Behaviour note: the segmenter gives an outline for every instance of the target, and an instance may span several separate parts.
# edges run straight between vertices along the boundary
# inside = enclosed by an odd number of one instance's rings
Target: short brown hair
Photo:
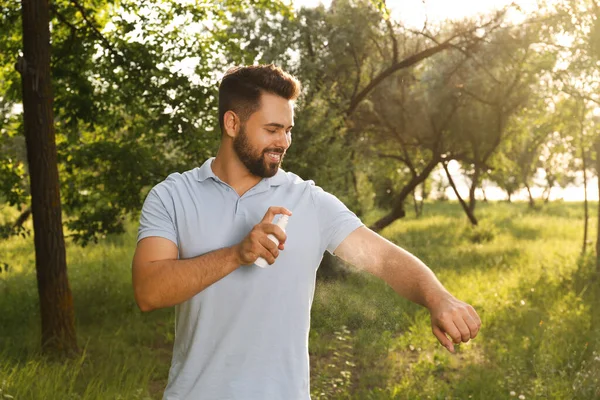
[[[296,100],[300,94],[301,88],[300,82],[294,77],[273,64],[266,65],[242,66],[230,68],[225,74],[219,86],[219,122],[222,134],[224,130],[224,114],[230,110],[236,112],[243,124],[255,112],[260,108],[260,97],[262,93],[266,92],[280,96],[288,100]]]

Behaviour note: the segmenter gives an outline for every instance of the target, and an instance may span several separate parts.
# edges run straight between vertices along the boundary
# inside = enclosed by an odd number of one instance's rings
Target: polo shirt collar
[[[211,178],[216,181],[223,182],[213,173],[211,166],[212,162],[216,157],[211,157],[203,163],[201,167],[197,168],[196,173],[196,178],[200,183],[207,179]],[[279,168],[277,173],[273,177],[267,178],[263,178],[261,182],[266,181],[268,182],[269,186],[278,186],[284,184],[288,180],[286,172],[283,169]]]

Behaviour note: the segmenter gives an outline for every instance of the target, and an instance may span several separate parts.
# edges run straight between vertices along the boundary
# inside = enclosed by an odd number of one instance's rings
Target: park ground
[[[424,215],[416,219],[412,214],[384,229],[380,234],[421,258],[453,295],[475,307],[483,322],[478,338],[460,346],[454,355],[441,346],[431,332],[428,310],[402,298],[382,281],[365,273],[353,272],[336,280],[318,280],[312,312],[310,339],[312,399],[600,399],[600,281],[595,278],[596,203],[591,204],[588,253],[582,257],[583,231],[583,204],[556,202],[530,209],[526,203],[479,203],[476,211],[481,226],[471,229],[457,202],[425,203]],[[40,323],[32,238],[14,238],[0,242],[0,328],[0,399],[160,399],[167,379],[173,341],[173,308],[141,313],[133,300],[130,265],[135,245],[137,221],[130,222],[125,235],[111,236],[84,248],[66,242],[69,277],[74,298],[80,356],[66,361],[46,358],[39,353]],[[381,216],[383,212],[374,209],[362,219],[367,224]]]

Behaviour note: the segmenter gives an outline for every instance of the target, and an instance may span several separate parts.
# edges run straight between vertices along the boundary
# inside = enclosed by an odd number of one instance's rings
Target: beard
[[[253,175],[263,178],[270,178],[276,174],[284,156],[284,150],[275,148],[267,149],[260,151],[253,149],[249,142],[249,139],[244,125],[241,125],[239,134],[233,139],[233,148],[239,159]],[[265,153],[276,153],[281,155],[280,160],[276,161],[269,160]]]

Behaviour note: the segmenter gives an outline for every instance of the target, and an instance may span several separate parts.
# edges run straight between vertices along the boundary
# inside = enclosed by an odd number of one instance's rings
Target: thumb
[[[445,347],[452,353],[454,353],[454,346],[452,342],[437,325],[433,325],[432,327],[433,333],[437,338],[440,343]]]

